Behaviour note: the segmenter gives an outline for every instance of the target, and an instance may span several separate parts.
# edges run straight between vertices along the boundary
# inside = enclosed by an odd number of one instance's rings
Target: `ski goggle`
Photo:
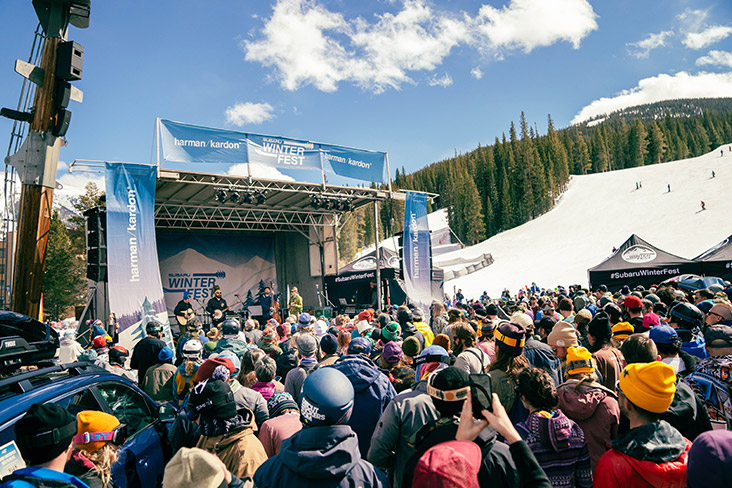
[[[127,428],[126,424],[120,424],[113,431],[90,432],[74,435],[73,440],[76,445],[84,444],[88,444],[92,442],[111,442],[119,447],[126,441],[127,435]]]

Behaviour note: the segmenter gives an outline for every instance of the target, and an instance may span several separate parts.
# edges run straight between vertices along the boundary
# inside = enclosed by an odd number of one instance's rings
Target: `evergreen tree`
[[[629,167],[637,167],[645,165],[645,157],[648,151],[647,150],[648,141],[646,139],[646,132],[645,128],[640,120],[636,120],[629,130],[628,137],[628,152],[627,159],[629,163]]]
[[[58,212],[54,211],[51,218],[43,280],[43,293],[44,311],[47,317],[52,320],[58,320],[68,316],[73,317],[74,311],[72,307],[83,303],[84,280],[84,265],[76,256],[67,230],[59,216]]]
[[[667,149],[665,136],[656,122],[657,121],[652,121],[650,125],[650,129],[647,136],[647,145],[646,164],[657,164],[662,162]]]

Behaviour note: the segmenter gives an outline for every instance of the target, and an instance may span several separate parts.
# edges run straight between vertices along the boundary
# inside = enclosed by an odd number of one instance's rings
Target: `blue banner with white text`
[[[425,312],[429,309],[432,298],[431,286],[430,237],[427,215],[427,194],[419,192],[407,192],[405,208],[403,251],[404,279],[408,300],[417,305]]]
[[[126,163],[106,163],[106,206],[107,212],[106,229],[109,303],[111,311],[115,314],[119,325],[119,344],[131,350],[138,341],[146,336],[146,325],[154,319],[164,324],[165,340],[174,350],[159,271],[154,222],[154,200],[157,171],[156,166]]]
[[[342,176],[359,180],[379,183],[383,182],[386,153],[295,139],[203,127],[166,120],[160,120],[160,142],[163,160],[185,163],[224,163],[228,164],[255,163],[279,169],[310,169],[321,170]]]

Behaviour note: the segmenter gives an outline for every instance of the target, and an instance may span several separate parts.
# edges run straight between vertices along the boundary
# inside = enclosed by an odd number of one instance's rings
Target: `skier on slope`
[[[704,210],[705,210],[705,202],[703,201],[701,201],[701,209]]]

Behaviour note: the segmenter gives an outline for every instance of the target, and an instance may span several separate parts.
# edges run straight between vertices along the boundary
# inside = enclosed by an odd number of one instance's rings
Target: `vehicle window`
[[[103,410],[89,388],[73,394],[62,398],[54,402],[68,409],[71,414],[75,416],[78,413],[85,410]]]
[[[148,403],[143,396],[134,390],[126,386],[119,384],[102,384],[96,386],[102,397],[109,407],[111,413],[122,423],[127,425],[128,436],[131,436],[154,422],[155,418]]]

